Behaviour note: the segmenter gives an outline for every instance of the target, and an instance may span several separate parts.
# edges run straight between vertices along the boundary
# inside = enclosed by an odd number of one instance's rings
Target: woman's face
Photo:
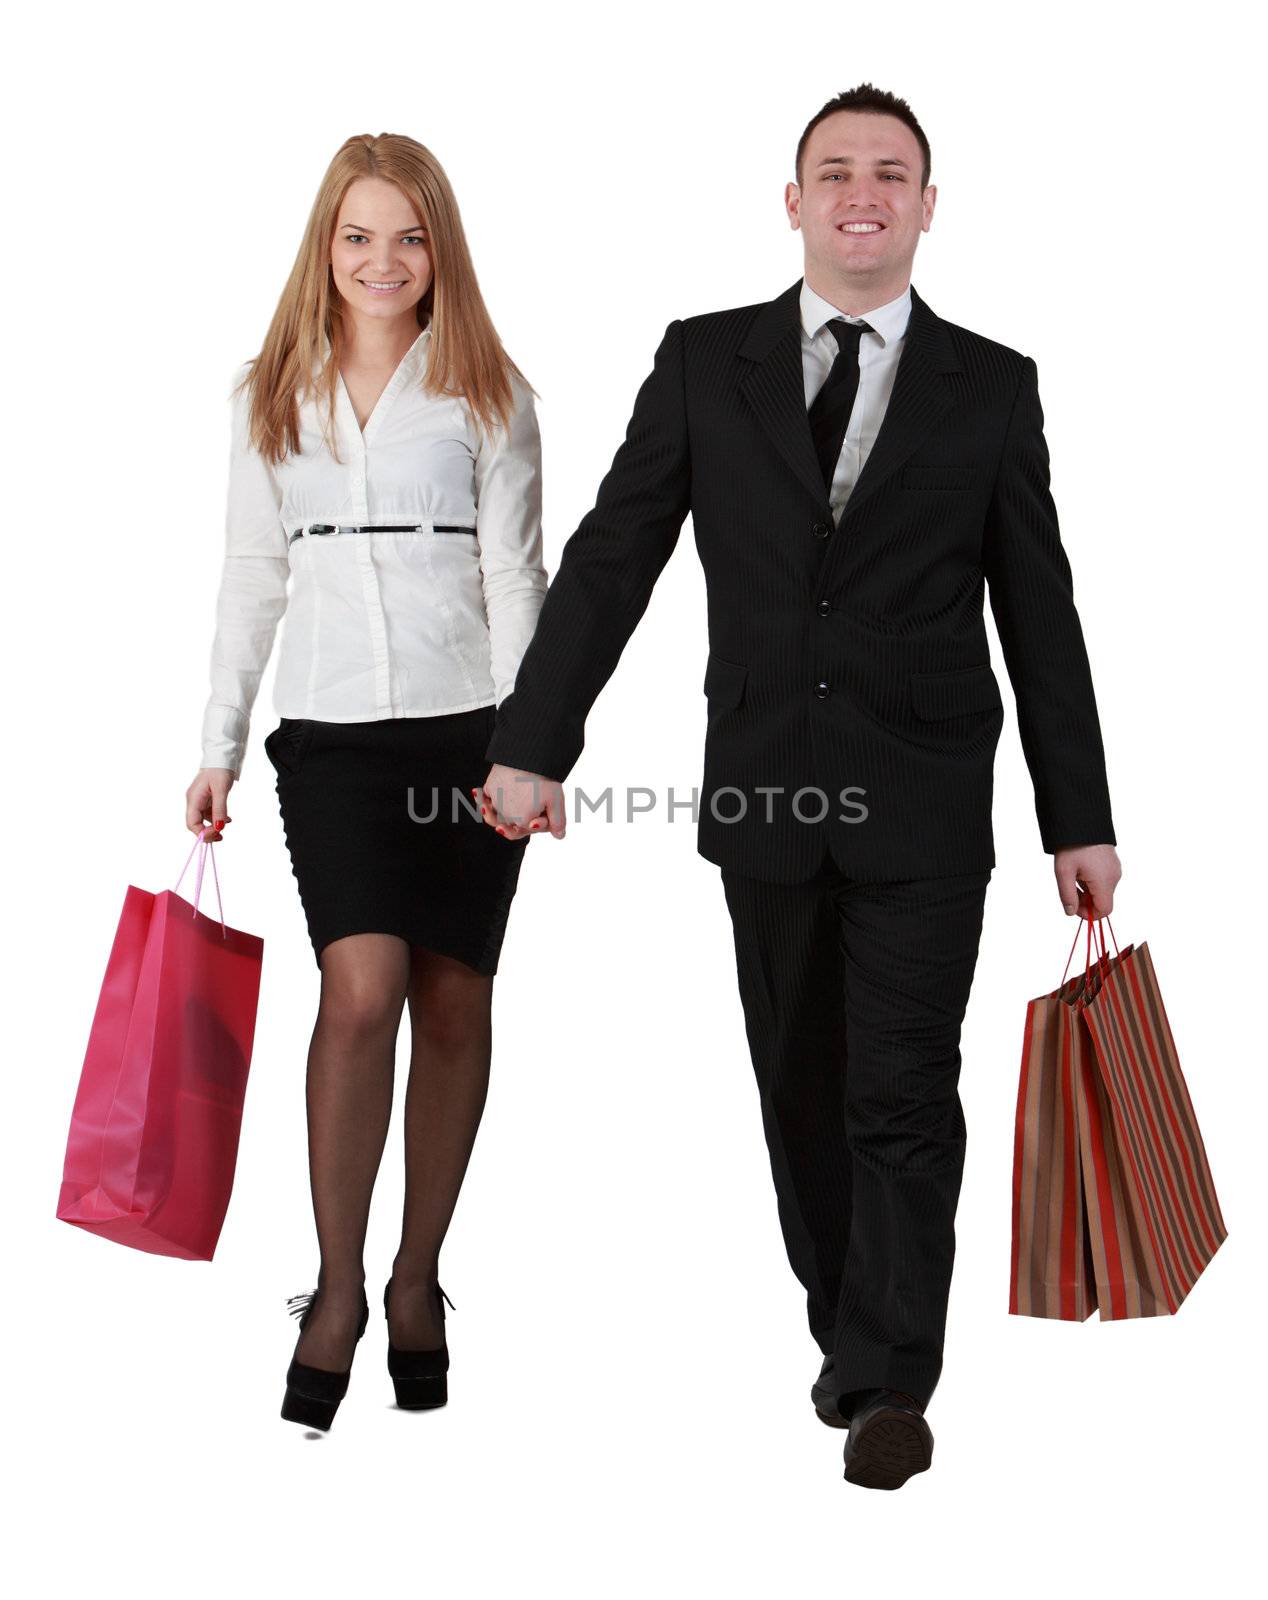
[[[433,269],[427,236],[412,204],[394,184],[376,177],[356,180],[347,191],[339,210],[331,251],[331,265],[336,288],[353,316],[392,319],[406,314],[417,323],[416,306],[432,283]]]

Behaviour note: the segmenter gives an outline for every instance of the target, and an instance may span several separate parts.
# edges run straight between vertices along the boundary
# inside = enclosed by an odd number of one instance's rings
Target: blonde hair
[[[526,379],[502,347],[480,292],[454,193],[442,166],[427,148],[404,135],[354,135],[339,148],[321,181],[297,255],[258,356],[248,363],[249,371],[234,392],[250,386],[250,442],[266,460],[276,462],[300,448],[298,398],[309,391],[327,338],[331,347],[316,380],[316,395],[326,401],[328,441],[337,458],[334,421],[337,383],[344,342],[342,299],[334,286],[329,256],[343,196],[355,181],[372,176],[393,183],[416,208],[427,235],[434,279],[416,308],[420,327],[432,322],[424,387],[428,393],[462,396],[482,426],[508,425],[514,407],[511,374]]]

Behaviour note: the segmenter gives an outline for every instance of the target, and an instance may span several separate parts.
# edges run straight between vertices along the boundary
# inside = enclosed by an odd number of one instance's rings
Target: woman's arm
[[[515,408],[509,428],[481,429],[481,443],[475,462],[477,529],[484,600],[490,636],[491,668],[497,705],[512,692],[520,663],[534,632],[547,588],[547,575],[542,560],[542,476],[540,436],[532,392],[522,380],[512,374]]]
[[[289,559],[286,533],[281,518],[282,494],[272,467],[250,445],[248,435],[248,391],[242,390],[232,398],[230,459],[223,569],[216,606],[216,623],[210,663],[211,693],[205,711],[202,734],[202,768],[223,768],[240,775],[254,702],[287,601]],[[246,368],[234,376],[237,384]]]

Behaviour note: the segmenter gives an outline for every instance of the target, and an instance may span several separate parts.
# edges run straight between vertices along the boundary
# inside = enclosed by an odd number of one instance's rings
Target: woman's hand
[[[227,800],[229,791],[236,779],[232,770],[223,768],[208,768],[200,770],[186,792],[186,827],[196,834],[210,824],[216,831],[208,836],[209,842],[219,842],[222,837],[220,830],[233,819],[227,814]]]
[[[495,763],[491,769],[481,790],[472,793],[480,801],[483,821],[509,840],[515,841],[547,830],[557,839],[565,837],[566,811],[562,786],[554,780]]]

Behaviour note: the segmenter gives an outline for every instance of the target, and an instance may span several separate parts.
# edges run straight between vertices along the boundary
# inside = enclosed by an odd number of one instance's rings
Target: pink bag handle
[[[205,837],[216,830],[205,825],[200,831],[173,889],[178,889],[195,851],[201,845],[203,849],[199,859],[196,878],[193,907],[193,914],[197,916],[203,873],[207,857],[211,856],[215,886],[222,930],[222,937],[227,938],[227,934],[218,879],[218,875],[213,852],[213,843]]]

